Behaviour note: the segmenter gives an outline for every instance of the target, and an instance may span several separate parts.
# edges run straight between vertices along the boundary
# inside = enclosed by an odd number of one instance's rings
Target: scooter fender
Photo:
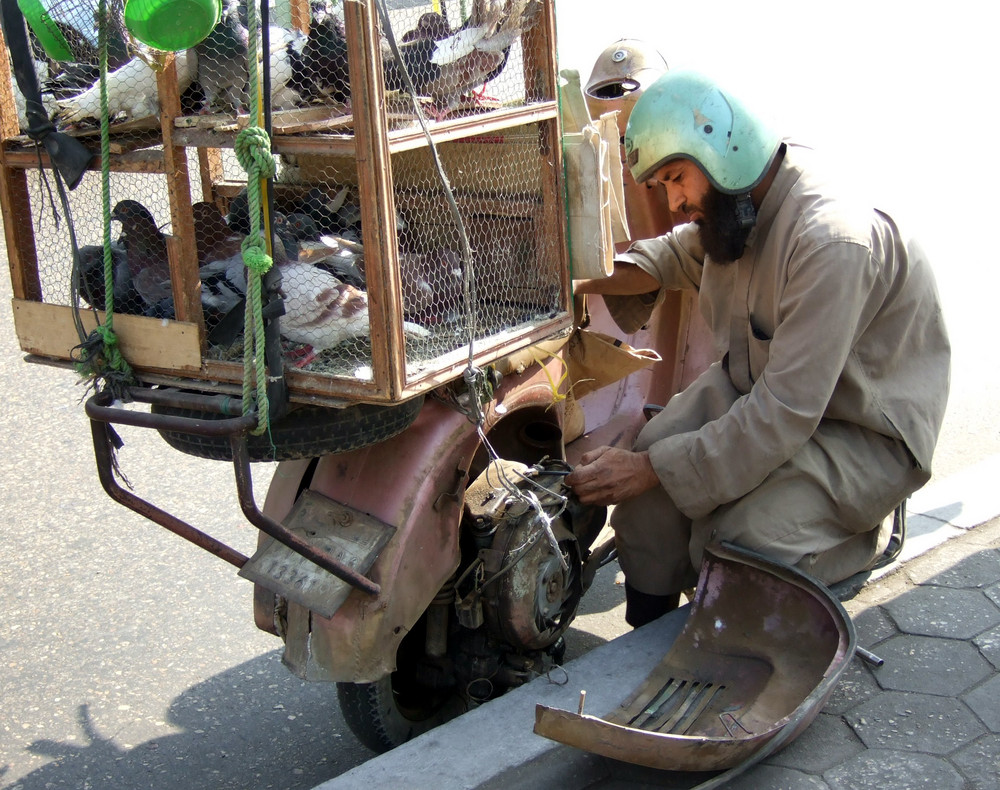
[[[367,575],[382,588],[377,598],[355,589],[330,619],[292,603],[288,603],[284,662],[297,676],[311,680],[373,682],[393,671],[399,644],[460,565],[459,530],[468,471],[481,441],[475,426],[464,414],[430,397],[409,429],[391,440],[351,452],[320,458],[309,486],[313,491],[376,517],[397,529]],[[505,378],[494,399],[484,407],[486,432],[494,430],[503,420],[525,408],[550,408],[556,402],[553,419],[561,420],[562,408],[550,382],[558,380],[559,360],[550,360],[548,375],[537,364],[524,373]],[[301,461],[279,465],[265,508],[275,518],[288,514],[299,486],[291,482],[307,470]],[[255,615],[259,625],[270,618],[259,593],[255,598]]]

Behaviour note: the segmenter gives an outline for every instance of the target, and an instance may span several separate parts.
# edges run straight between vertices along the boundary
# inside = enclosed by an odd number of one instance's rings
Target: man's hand
[[[584,504],[601,505],[613,505],[634,497],[659,484],[659,480],[650,462],[647,452],[638,453],[605,446],[583,454],[580,465],[564,479]]]

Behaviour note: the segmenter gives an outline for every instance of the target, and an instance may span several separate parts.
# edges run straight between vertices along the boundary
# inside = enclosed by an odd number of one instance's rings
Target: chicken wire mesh
[[[427,147],[400,152],[391,157],[398,269],[408,378],[434,367],[434,361],[465,349],[469,343],[498,342],[556,316],[562,308],[560,236],[553,210],[545,201],[544,133],[536,123],[440,144],[437,152],[451,187],[446,191]],[[320,156],[298,157],[298,166],[316,179],[297,201],[276,200],[277,204],[292,211],[278,219],[279,234],[297,237],[299,262],[282,267],[282,287],[286,300],[283,334],[324,352],[299,364],[311,371],[364,378],[369,350],[363,340],[368,328],[364,297],[353,290],[366,288],[363,214],[351,162]],[[312,294],[321,301],[310,310],[302,309]],[[449,206],[448,190],[458,206],[458,220]],[[324,285],[340,290],[329,302]],[[470,254],[467,258],[463,234],[467,238]],[[348,287],[333,285],[334,278]]]
[[[416,125],[415,97],[427,119],[437,122],[514,106],[543,98],[543,90],[526,79],[523,37],[538,28],[544,0],[439,0],[435,3],[416,0],[369,0],[363,4],[366,13],[377,21],[380,76],[390,122],[398,128]],[[345,24],[344,0],[293,0],[288,4],[279,4],[267,20],[257,19],[260,38],[262,95],[276,133],[353,133],[352,76],[348,53],[357,33]],[[248,112],[251,95],[247,55],[250,43],[246,0],[224,0],[221,21],[206,39],[185,53],[187,63],[178,66],[191,77],[190,85],[180,85],[181,92],[190,91],[184,103],[185,127],[208,129],[226,127],[227,119],[207,116],[230,116]]]
[[[16,206],[13,215],[15,221],[30,224],[33,230],[35,260],[42,302],[103,310],[106,304],[103,239],[103,212],[99,171],[86,172],[77,188],[68,194],[69,218],[55,196],[50,174],[30,169],[25,175],[28,191],[34,198],[30,206]],[[160,174],[116,172],[111,174],[111,238],[114,308],[117,313],[160,318],[174,318],[174,311],[167,240],[172,231],[166,177]],[[71,220],[78,249],[79,263],[75,294],[73,271],[74,255],[68,224]]]
[[[512,121],[463,138],[441,137],[434,152],[420,135],[440,125],[553,99],[550,82],[537,81],[527,42],[539,29],[543,0],[445,0],[435,3],[373,0],[361,6],[377,23],[387,126],[375,135],[411,135],[406,145],[392,147],[387,162],[392,195],[385,208],[364,203],[355,144],[348,44],[357,33],[345,23],[343,0],[297,1],[276,7],[266,28],[271,47],[260,90],[273,126],[277,167],[265,221],[272,228],[272,252],[281,274],[284,314],[279,318],[286,367],[314,374],[372,381],[373,357],[369,309],[372,298],[396,303],[366,280],[365,252],[397,270],[400,312],[388,320],[402,322],[407,381],[459,359],[471,343],[502,343],[565,311],[560,206],[554,208],[552,142],[555,123]],[[232,154],[236,133],[248,123],[247,8],[244,2],[227,0],[219,25],[200,45],[172,56],[176,81],[165,90],[159,75],[167,58],[120,34],[122,54],[109,63],[108,90],[112,148],[113,290],[116,312],[159,318],[175,318],[170,262],[197,272],[208,360],[241,359],[246,278],[241,242],[251,231],[245,172]],[[104,308],[100,174],[90,172],[69,198],[81,252],[78,294],[69,293],[73,257],[65,227],[43,177],[31,170],[27,176],[32,226],[43,302]],[[79,64],[50,62],[42,94],[58,127],[96,146],[101,103],[89,54]],[[365,227],[391,236],[386,249],[365,240]],[[120,32],[121,0],[112,0],[107,24]],[[160,121],[166,112],[174,146],[164,150]],[[171,204],[172,186],[180,199]]]

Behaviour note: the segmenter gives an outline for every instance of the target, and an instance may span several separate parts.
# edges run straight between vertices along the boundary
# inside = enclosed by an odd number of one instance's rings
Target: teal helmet
[[[643,183],[668,161],[685,157],[698,165],[715,188],[726,194],[747,194],[762,180],[780,146],[781,138],[736,98],[706,77],[691,71],[671,71],[663,75],[645,90],[636,103],[629,118],[624,141],[627,163],[636,182]]]

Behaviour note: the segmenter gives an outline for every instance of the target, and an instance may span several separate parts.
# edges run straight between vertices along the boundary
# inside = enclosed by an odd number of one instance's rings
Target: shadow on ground
[[[104,790],[172,790],[180,786],[192,790],[230,788],[310,788],[369,759],[373,754],[355,741],[340,716],[333,685],[299,682],[281,664],[278,650],[235,667],[185,691],[171,703],[165,721],[180,731],[123,749],[113,733],[104,732],[86,703],[77,708],[78,733],[71,743],[40,739],[27,745],[27,751],[53,761],[7,786],[12,790],[50,790],[54,788],[100,788]],[[0,778],[8,770],[0,767]]]

